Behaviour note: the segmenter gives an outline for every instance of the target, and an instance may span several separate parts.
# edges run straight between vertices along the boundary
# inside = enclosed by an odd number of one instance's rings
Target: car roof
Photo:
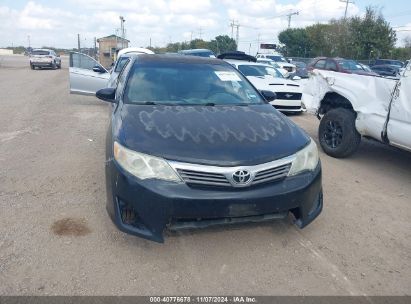
[[[229,59],[225,59],[222,61],[225,61],[231,64],[242,65],[249,65],[264,66],[274,68],[271,65],[263,64],[264,63],[252,62],[241,60]]]
[[[386,67],[398,69],[399,67],[395,65],[385,64],[381,64],[379,65],[375,65],[371,68]]]
[[[146,54],[154,54],[154,52],[148,49],[144,48],[132,47],[128,47],[130,48],[125,48],[120,50],[118,53],[118,57],[122,56],[122,55],[131,53]]]
[[[134,54],[131,56],[137,58],[136,61],[141,63],[150,62],[176,63],[199,64],[203,64],[222,65],[227,64],[222,60],[209,57],[189,56],[184,56],[176,54]]]
[[[35,51],[50,51],[48,52],[53,51],[55,50],[47,49],[37,48],[39,49],[33,49],[32,52]]]
[[[180,50],[179,53],[190,53],[205,52],[212,52],[211,50],[207,49],[190,49],[186,50]]]

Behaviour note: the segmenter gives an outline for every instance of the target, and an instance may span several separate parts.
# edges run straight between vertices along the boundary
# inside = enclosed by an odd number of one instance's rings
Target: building
[[[108,36],[97,39],[97,41],[99,44],[99,61],[103,66],[107,68],[111,66],[116,59],[116,55],[118,51],[124,48],[128,47],[129,40],[123,38],[113,34]]]

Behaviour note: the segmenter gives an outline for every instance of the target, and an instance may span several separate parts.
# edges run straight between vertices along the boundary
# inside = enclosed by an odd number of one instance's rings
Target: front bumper
[[[191,187],[184,183],[175,183],[157,180],[140,180],[124,171],[114,160],[106,161],[107,210],[114,223],[121,231],[158,242],[163,242],[163,232],[165,228],[174,229],[204,227],[212,225],[245,222],[265,221],[285,217],[289,211],[293,213],[297,227],[303,228],[316,218],[322,211],[323,202],[321,176],[321,165],[319,164],[315,171],[303,173],[274,183],[258,185],[245,188],[209,188]]]

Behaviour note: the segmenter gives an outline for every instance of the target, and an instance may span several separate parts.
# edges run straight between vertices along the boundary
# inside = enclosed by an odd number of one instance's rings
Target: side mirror
[[[95,95],[97,96],[96,97],[104,101],[108,102],[115,103],[115,95],[116,89],[114,88],[105,88],[98,90]]]
[[[97,66],[94,66],[92,70],[95,72],[100,73],[106,73],[106,71],[99,65],[95,65]]]
[[[275,93],[271,91],[265,90],[261,90],[260,92],[266,100],[266,101],[271,102],[269,101],[274,101],[277,97],[276,93]]]

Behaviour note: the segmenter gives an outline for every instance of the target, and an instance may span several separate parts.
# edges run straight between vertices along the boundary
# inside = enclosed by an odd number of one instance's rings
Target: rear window
[[[361,66],[356,61],[350,60],[340,60],[336,62],[345,70],[353,71],[358,70],[363,70]]]
[[[32,55],[50,55],[50,52],[49,51],[41,50],[34,50],[33,52],[32,50]]]
[[[287,64],[287,60],[284,57],[280,56],[267,55],[266,58],[268,58],[274,61],[279,62],[286,62]]]
[[[274,68],[266,66],[252,65],[239,65],[238,68],[245,76],[265,76],[267,75],[280,78],[283,78],[282,74],[277,70]]]

